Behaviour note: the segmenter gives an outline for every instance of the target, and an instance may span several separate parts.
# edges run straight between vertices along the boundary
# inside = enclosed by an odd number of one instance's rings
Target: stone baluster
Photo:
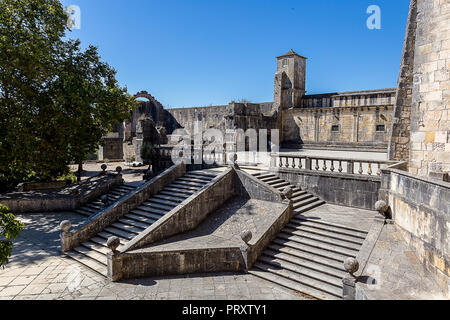
[[[362,175],[363,173],[362,164],[362,160],[361,162],[360,160],[359,165],[360,163],[358,173]]]
[[[343,172],[342,161],[339,161],[339,166],[338,170],[341,174]]]
[[[283,157],[279,157],[279,166],[281,169],[283,165],[282,158]]]
[[[335,169],[334,164],[334,160],[331,160],[331,167],[330,168],[331,172],[334,172]]]
[[[367,171],[368,175],[372,175],[372,164],[370,161],[368,164],[368,173]]]
[[[289,157],[286,157],[285,160],[286,160],[285,167],[288,168],[289,166]]]
[[[323,168],[322,166],[323,171],[327,171],[328,168],[327,167],[326,161],[328,160],[324,159],[323,162]]]
[[[320,169],[319,165],[319,161],[320,160],[316,159],[316,164],[315,169],[318,171]]]
[[[377,174],[379,177],[381,174],[381,163],[378,163],[378,167]]]
[[[297,158],[292,158],[292,167],[294,170],[296,166],[296,162],[295,159]]]
[[[302,159],[303,158],[299,158],[299,169],[302,169],[303,168]]]
[[[306,157],[305,160],[305,169],[308,170],[312,170],[312,159],[308,157]]]

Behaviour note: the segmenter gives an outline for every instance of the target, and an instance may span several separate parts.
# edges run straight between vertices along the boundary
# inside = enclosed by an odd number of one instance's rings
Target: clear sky
[[[153,95],[166,107],[179,107],[227,104],[232,100],[246,99],[253,102],[273,101],[273,85],[276,68],[276,57],[292,49],[307,58],[307,94],[396,87],[410,0],[190,0],[62,0],[63,5],[78,5],[81,10],[81,30],[73,30],[68,36],[80,39],[84,47],[90,44],[98,46],[102,58],[117,70],[117,79],[133,94],[141,90],[146,90]],[[381,10],[381,30],[368,30],[366,23],[370,15],[365,12],[370,5],[378,5]]]

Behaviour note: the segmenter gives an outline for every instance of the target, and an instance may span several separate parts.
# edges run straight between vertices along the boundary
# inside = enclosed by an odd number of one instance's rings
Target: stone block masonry
[[[411,120],[411,136],[409,162],[409,172],[425,176],[434,173],[441,173],[450,172],[450,120],[449,116],[450,102],[450,30],[449,25],[450,6],[447,0],[417,0],[417,15],[410,17],[411,24],[417,19],[417,24],[414,57],[414,75],[412,93]]]

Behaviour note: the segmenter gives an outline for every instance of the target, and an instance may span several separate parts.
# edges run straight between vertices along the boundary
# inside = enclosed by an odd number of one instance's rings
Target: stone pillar
[[[355,110],[354,113],[353,130],[353,142],[355,142],[355,143],[359,141],[359,112]]]
[[[70,221],[66,220],[60,223],[61,235],[60,233],[61,247],[63,253],[70,251],[72,249],[73,245],[72,246],[73,240],[73,233],[68,230],[72,227]]]

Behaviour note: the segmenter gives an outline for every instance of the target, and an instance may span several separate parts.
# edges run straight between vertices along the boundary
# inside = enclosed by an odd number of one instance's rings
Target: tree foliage
[[[33,179],[50,180],[67,172],[67,165],[71,162],[80,163],[88,153],[94,152],[101,142],[102,137],[129,116],[135,102],[133,97],[127,93],[126,88],[120,87],[115,77],[117,72],[106,63],[101,61],[96,47],[90,46],[83,51],[78,40],[62,40],[67,30],[68,17],[59,0],[1,0],[0,5],[0,185],[10,188],[19,182]]]
[[[5,206],[0,204],[0,268],[9,262],[9,257],[11,256],[13,244],[12,241],[15,240],[24,226],[21,222],[16,220],[14,215],[9,213],[9,208]]]

